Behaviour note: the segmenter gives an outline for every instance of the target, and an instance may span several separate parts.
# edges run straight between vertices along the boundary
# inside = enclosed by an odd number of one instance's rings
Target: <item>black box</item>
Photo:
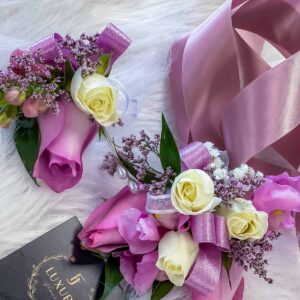
[[[104,262],[87,251],[80,249],[80,242],[77,236],[82,227],[77,218],[73,218],[52,230],[13,253],[6,257],[0,261],[0,300],[51,300],[55,299],[60,300],[92,300],[99,299],[103,292],[103,284]]]

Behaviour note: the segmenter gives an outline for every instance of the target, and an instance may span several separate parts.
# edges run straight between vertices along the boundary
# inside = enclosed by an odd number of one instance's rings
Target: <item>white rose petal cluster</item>
[[[119,117],[117,110],[118,90],[110,84],[109,80],[104,76],[96,73],[88,75],[83,78],[81,74],[81,69],[79,68],[75,73],[72,80],[71,85],[71,94],[74,102],[80,110],[88,114],[92,115],[96,122],[103,126],[109,126],[118,121]]]
[[[217,213],[223,216],[226,220],[227,225],[229,233],[231,238],[235,238],[241,240],[254,240],[263,238],[268,229],[268,213],[261,211],[257,211],[252,202],[245,199],[239,198],[234,199],[230,200],[231,207],[222,207],[217,210]]]
[[[184,283],[186,278],[198,255],[199,250],[199,246],[193,239],[190,233],[186,232],[180,232],[168,231],[162,238],[159,243],[158,248],[158,260],[156,264],[157,268],[165,272],[172,283],[177,286],[182,286]]]
[[[176,177],[172,186],[171,193],[171,200],[174,207],[181,213],[187,215],[197,215],[209,211],[213,211],[216,206],[219,205],[222,200],[214,196],[214,184],[212,180],[209,175],[205,172],[201,170],[195,169],[192,169],[185,171]]]

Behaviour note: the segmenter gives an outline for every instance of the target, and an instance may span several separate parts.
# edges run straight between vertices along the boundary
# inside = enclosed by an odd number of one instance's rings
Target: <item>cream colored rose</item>
[[[230,201],[232,207],[223,207],[217,210],[218,213],[225,217],[227,225],[231,238],[235,238],[240,240],[244,240],[248,239],[253,240],[260,239],[264,236],[267,231],[268,227],[268,214],[264,212],[256,210],[251,201],[246,200],[241,198],[236,198]]]
[[[188,274],[197,257],[199,250],[198,244],[194,242],[190,233],[186,232],[180,232],[168,231],[163,237],[160,241],[158,247],[158,260],[156,264],[157,268],[165,272],[172,283],[177,286],[181,286],[183,285]]]
[[[75,73],[72,80],[71,85],[71,94],[74,102],[82,111],[92,115],[95,120],[101,125],[106,127],[118,121],[119,115],[116,108],[118,95],[118,90],[112,86],[106,77],[102,75],[95,73],[82,78],[81,73],[80,67]]]
[[[173,206],[181,213],[187,215],[196,215],[208,211],[212,211],[221,201],[221,199],[214,197],[214,185],[212,180],[207,173],[201,170],[191,169],[182,173],[176,177],[171,190],[171,198]]]

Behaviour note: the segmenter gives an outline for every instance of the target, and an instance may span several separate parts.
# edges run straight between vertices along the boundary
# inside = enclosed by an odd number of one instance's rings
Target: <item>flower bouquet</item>
[[[229,161],[226,151],[220,151],[211,143],[194,142],[182,148],[178,149],[164,117],[162,117],[162,133],[151,138],[142,130],[139,138],[133,135],[122,140],[122,146],[117,145],[111,139],[112,151],[106,155],[102,166],[112,175],[117,172],[121,178],[129,178],[129,182],[135,180],[138,188],[134,194],[127,186],[115,196],[100,205],[87,220],[83,230],[79,235],[83,248],[90,250],[106,260],[105,298],[113,287],[120,283],[122,279],[131,287],[130,292],[140,296],[152,290],[151,299],[161,299],[175,286],[184,287],[188,295],[188,299],[242,299],[243,291],[242,271],[252,271],[271,285],[274,280],[267,275],[265,254],[272,250],[272,242],[281,236],[277,229],[282,225],[289,229],[295,225],[291,212],[299,210],[299,193],[298,178],[290,178],[286,173],[280,176],[265,178],[263,174],[244,164],[232,170],[228,169]]]
[[[79,181],[82,175],[82,154],[101,126],[106,127],[120,122],[120,114],[126,110],[126,99],[122,90],[122,86],[115,81],[108,78],[113,64],[116,60],[130,45],[131,40],[111,23],[103,32],[90,36],[83,33],[78,40],[74,39],[69,35],[63,37],[56,33],[49,37],[36,43],[27,50],[16,49],[11,55],[10,63],[6,70],[0,72],[0,126],[6,128],[15,120],[14,139],[18,152],[28,172],[32,177],[42,179],[54,192],[60,192],[73,186]]]

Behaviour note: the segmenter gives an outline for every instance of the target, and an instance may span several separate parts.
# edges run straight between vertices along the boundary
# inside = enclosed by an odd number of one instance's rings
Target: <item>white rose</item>
[[[163,237],[160,241],[158,247],[158,260],[156,264],[157,268],[165,272],[172,283],[177,286],[182,286],[184,283],[187,276],[197,257],[199,251],[199,247],[197,243],[193,241],[191,234],[187,232],[180,232],[168,231]]]
[[[110,84],[109,80],[104,76],[96,73],[86,76],[82,78],[80,67],[75,73],[72,80],[71,85],[71,94],[74,102],[80,110],[86,113],[91,114],[96,121],[101,125],[105,127],[117,122],[119,118],[119,115],[116,109],[118,94],[118,90]]]
[[[176,177],[171,190],[171,198],[173,206],[181,213],[187,215],[196,215],[204,212],[211,211],[221,202],[221,199],[214,197],[214,185],[212,180],[207,173],[201,170],[194,169],[190,169],[182,173]]]
[[[223,207],[217,210],[218,213],[225,217],[227,225],[231,238],[235,238],[240,240],[244,240],[248,239],[253,240],[260,239],[264,236],[267,231],[268,227],[268,215],[266,212],[258,211],[256,210],[251,201],[246,200],[241,198],[236,198],[230,201],[231,207]]]

